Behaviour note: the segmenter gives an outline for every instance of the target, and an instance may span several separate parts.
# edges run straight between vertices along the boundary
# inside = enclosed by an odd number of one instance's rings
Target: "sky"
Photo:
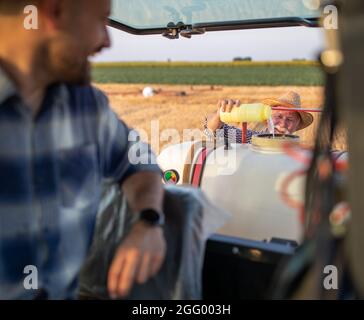
[[[281,28],[210,32],[203,35],[195,36],[190,39],[183,38],[176,40],[170,40],[165,38],[160,35],[142,36],[133,35],[111,28],[109,30],[112,42],[112,48],[106,49],[99,55],[92,60],[96,62],[123,61],[166,61],[169,59],[172,61],[230,61],[235,57],[251,57],[256,61],[280,61],[296,59],[301,59],[314,60],[324,45],[324,40],[323,29],[319,28],[293,27]]]

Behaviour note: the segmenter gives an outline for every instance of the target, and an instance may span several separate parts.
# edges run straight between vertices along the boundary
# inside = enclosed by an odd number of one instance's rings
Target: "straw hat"
[[[273,107],[276,106],[281,106],[287,108],[302,109],[302,111],[300,110],[293,110],[297,112],[298,112],[299,116],[300,116],[301,120],[300,124],[296,130],[297,131],[301,130],[311,125],[314,119],[311,113],[305,112],[301,105],[301,99],[299,94],[295,92],[291,91],[276,99],[272,98],[264,99],[262,103]]]

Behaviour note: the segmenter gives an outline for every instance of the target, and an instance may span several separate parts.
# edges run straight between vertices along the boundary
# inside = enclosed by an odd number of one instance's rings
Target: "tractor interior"
[[[184,1],[170,0],[150,1],[136,0],[134,1],[114,1],[113,13],[109,22],[110,26],[135,35],[158,35],[174,40],[181,38],[203,37],[205,33],[232,30],[285,27],[303,26],[309,28],[322,28],[325,17],[325,6],[334,4],[340,11],[341,17],[339,30],[325,30],[327,42],[326,47],[320,56],[319,62],[326,77],[325,102],[314,149],[308,167],[305,191],[304,214],[304,240],[298,247],[296,242],[288,239],[274,238],[259,241],[255,239],[222,234],[213,235],[207,242],[203,271],[203,296],[208,299],[221,298],[243,299],[270,298],[333,298],[319,286],[306,285],[319,282],[323,274],[317,274],[316,269],[337,262],[342,266],[349,283],[356,284],[341,294],[351,297],[364,292],[364,278],[361,273],[363,262],[363,256],[359,246],[364,240],[361,230],[363,223],[362,212],[364,199],[360,194],[360,180],[363,173],[361,159],[360,139],[356,138],[362,130],[361,120],[363,91],[359,77],[363,64],[357,65],[363,55],[363,42],[359,40],[364,31],[363,21],[359,17],[364,11],[363,2],[359,0],[343,1],[321,1],[301,0],[231,0],[215,1],[193,0]],[[335,166],[330,155],[334,136],[338,126],[350,124],[353,133],[349,138],[352,170],[357,173],[344,182],[338,179],[336,173],[342,169]],[[339,204],[347,201],[347,193],[351,191],[353,229],[330,224],[330,215]],[[191,171],[197,169],[189,163],[186,174],[182,175],[183,182],[191,182]],[[326,160],[329,164],[328,174],[321,174]],[[355,110],[358,117],[353,116],[350,110]]]

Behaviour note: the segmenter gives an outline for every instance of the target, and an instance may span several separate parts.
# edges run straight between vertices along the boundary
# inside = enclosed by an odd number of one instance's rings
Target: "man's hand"
[[[240,100],[236,100],[227,99],[223,100],[220,100],[218,103],[218,109],[217,113],[218,113],[220,117],[220,111],[225,112],[226,112],[230,113],[234,107],[239,107],[241,104]]]
[[[131,288],[136,281],[141,284],[145,282],[156,274],[159,270],[164,260],[166,249],[166,245],[162,228],[155,226],[151,226],[144,222],[138,221],[132,228],[118,249],[115,255],[108,274],[108,287],[110,296],[123,298],[128,295]],[[159,212],[163,212],[162,208],[164,192],[160,173],[152,172],[140,172],[131,176],[123,183],[122,188],[131,210],[136,213],[144,209],[149,208],[155,209]]]
[[[156,274],[160,269],[163,263],[165,257],[166,247],[163,231],[161,227],[152,227],[143,222],[138,222],[134,226],[117,251],[109,271],[108,278],[108,287],[109,293],[112,298],[123,297],[127,296],[131,288],[135,282],[140,284],[144,283]]]
[[[211,116],[208,117],[207,126],[210,130],[214,131],[214,132],[222,127],[224,123],[221,121],[220,116],[220,111],[225,112],[231,112],[231,110],[235,107],[239,107],[241,103],[240,104],[240,100],[237,100],[226,99],[218,101],[217,108],[218,106],[216,113]]]

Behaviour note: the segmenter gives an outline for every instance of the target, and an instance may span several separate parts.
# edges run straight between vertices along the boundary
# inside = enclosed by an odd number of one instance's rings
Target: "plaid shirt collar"
[[[12,96],[17,94],[17,90],[15,84],[0,66],[0,89],[1,87],[0,94],[0,105],[6,100]]]
[[[55,106],[63,105],[68,100],[69,96],[68,92],[66,88],[66,84],[59,83],[55,83],[48,86],[46,92],[45,90],[45,95],[43,103],[43,108],[44,105]],[[19,92],[14,82],[0,65],[0,106],[8,99],[15,96],[19,96]],[[31,111],[26,108],[22,108],[24,112],[24,109],[28,113]]]

